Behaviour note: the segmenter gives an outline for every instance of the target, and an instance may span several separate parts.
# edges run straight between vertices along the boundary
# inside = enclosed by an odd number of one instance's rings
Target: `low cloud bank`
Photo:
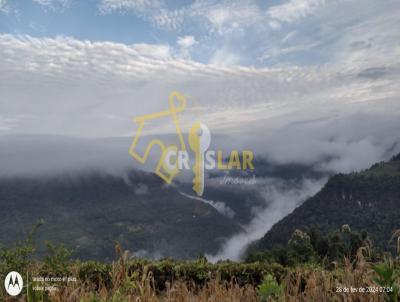
[[[275,179],[258,179],[259,187],[266,200],[266,208],[254,208],[254,217],[249,225],[245,226],[245,231],[235,235],[222,244],[221,250],[216,255],[206,255],[211,262],[228,259],[233,260],[240,260],[249,244],[256,240],[261,238],[272,226],[272,225],[291,212],[307,198],[315,194],[325,183],[327,179],[315,180],[304,180],[296,184],[290,183]]]

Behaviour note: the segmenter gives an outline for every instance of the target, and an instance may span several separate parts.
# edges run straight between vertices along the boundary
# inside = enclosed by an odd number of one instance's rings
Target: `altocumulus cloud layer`
[[[44,134],[91,137],[132,136],[136,126],[132,121],[133,116],[166,109],[168,93],[176,89],[188,96],[188,105],[197,108],[203,122],[207,123],[213,132],[234,136],[232,143],[238,147],[254,148],[260,155],[267,155],[273,160],[281,162],[289,161],[312,162],[328,156],[337,160],[320,168],[341,171],[361,168],[398,150],[396,143],[399,139],[399,41],[399,18],[394,13],[378,17],[355,27],[343,35],[341,48],[334,53],[330,62],[318,65],[262,68],[205,64],[177,57],[168,45],[134,44],[130,45],[108,42],[92,42],[63,37],[54,38],[37,38],[4,34],[0,35],[0,130],[4,135],[27,134]],[[169,122],[153,129],[151,133],[172,132],[173,128]]]

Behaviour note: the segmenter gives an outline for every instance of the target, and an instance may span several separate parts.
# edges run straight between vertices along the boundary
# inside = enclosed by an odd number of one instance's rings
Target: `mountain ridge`
[[[278,245],[285,245],[295,230],[299,229],[305,231],[313,227],[317,227],[323,232],[328,232],[339,228],[346,223],[354,229],[367,231],[375,245],[382,247],[388,247],[391,234],[394,230],[400,228],[400,154],[392,157],[389,161],[377,163],[365,170],[348,174],[338,174],[330,178],[326,185],[315,195],[310,198],[292,212],[277,223],[259,240],[250,247],[249,251],[269,249]]]

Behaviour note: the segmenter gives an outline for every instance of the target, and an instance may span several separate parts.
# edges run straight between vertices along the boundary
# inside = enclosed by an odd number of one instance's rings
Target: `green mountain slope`
[[[324,233],[339,228],[345,224],[349,224],[352,229],[366,230],[376,246],[387,246],[392,231],[400,228],[400,154],[388,161],[373,165],[370,169],[357,173],[353,173],[345,175],[341,174],[333,176],[321,191],[306,201],[287,216],[277,223],[256,243],[250,248],[254,250],[264,250],[280,244],[286,244],[296,229],[306,230],[311,227],[319,226]]]
[[[0,181],[0,204],[2,210],[0,224],[0,243],[7,246],[24,235],[38,219],[44,219],[45,223],[39,230],[37,236],[38,243],[48,240],[57,243],[62,243],[75,250],[75,255],[84,259],[98,259],[105,260],[113,258],[115,241],[120,242],[124,249],[137,252],[141,255],[159,257],[172,256],[178,258],[194,258],[200,253],[215,253],[222,240],[241,230],[239,224],[233,220],[220,214],[211,205],[182,196],[174,186],[167,186],[154,174],[136,171],[129,174],[128,179],[95,173],[82,176],[34,179],[9,179]]]

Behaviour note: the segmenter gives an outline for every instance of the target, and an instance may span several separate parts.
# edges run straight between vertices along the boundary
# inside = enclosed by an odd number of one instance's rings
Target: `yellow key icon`
[[[211,135],[208,127],[204,124],[197,122],[190,128],[189,133],[189,145],[191,149],[195,154],[195,162],[193,170],[195,175],[193,182],[193,189],[199,197],[203,194],[204,190],[204,155],[211,143]]]

